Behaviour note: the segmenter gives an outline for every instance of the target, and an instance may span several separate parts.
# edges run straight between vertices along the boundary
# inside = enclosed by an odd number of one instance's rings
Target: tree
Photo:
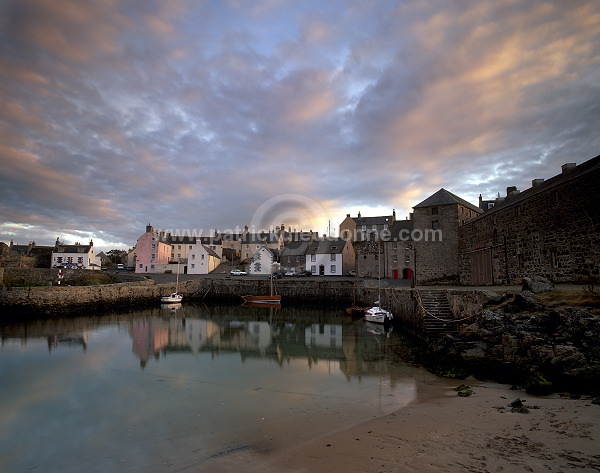
[[[126,257],[127,252],[123,250],[113,249],[107,252],[107,256],[109,257],[110,262],[114,264],[123,263],[124,259],[125,255]]]

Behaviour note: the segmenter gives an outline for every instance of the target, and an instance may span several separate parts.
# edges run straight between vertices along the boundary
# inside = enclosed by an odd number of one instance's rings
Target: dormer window
[[[432,207],[431,210],[431,214],[434,215],[438,215],[438,207]]]
[[[337,250],[337,246],[331,246],[331,250]]]

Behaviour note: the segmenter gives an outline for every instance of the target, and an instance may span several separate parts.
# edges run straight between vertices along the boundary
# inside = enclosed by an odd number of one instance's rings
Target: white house
[[[278,270],[279,263],[277,263],[276,250],[269,248],[265,245],[263,245],[256,251],[247,267],[247,271],[249,275],[269,275],[274,271]]]
[[[190,250],[188,251],[187,264],[187,274],[207,274],[215,270],[222,260],[216,251],[198,242],[192,245]]]
[[[93,242],[91,239],[88,245],[81,245],[79,242],[72,245],[57,243],[52,253],[51,266],[53,268],[65,267],[69,268],[90,269],[100,269],[100,266],[98,265],[94,254]]]
[[[348,275],[355,265],[355,256],[351,241],[340,238],[325,238],[313,241],[309,247],[306,254],[306,270],[310,271],[315,275]]]

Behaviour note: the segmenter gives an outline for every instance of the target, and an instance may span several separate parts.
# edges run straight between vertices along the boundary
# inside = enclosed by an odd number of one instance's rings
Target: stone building
[[[414,271],[414,243],[412,240],[412,235],[414,228],[414,220],[400,220],[395,222],[390,228],[390,236],[384,243],[384,273],[386,278],[412,280]]]
[[[356,272],[358,277],[379,278],[385,278],[386,268],[385,270],[384,248],[384,244],[382,241],[373,239],[373,240],[353,242],[353,245],[356,256]]]
[[[504,284],[521,283],[521,277],[539,275],[557,282],[587,282],[598,278],[600,265],[600,155],[578,166],[571,163],[563,165],[561,173],[547,180],[539,179],[532,180],[532,187],[522,192],[513,187],[508,187],[506,197],[498,198],[491,209],[466,224],[459,229],[461,262],[460,281],[465,284]]]
[[[460,271],[459,244],[459,227],[481,214],[483,210],[443,188],[413,207],[413,212],[411,216],[414,226],[411,232],[413,265],[412,269],[418,283],[433,282],[458,282]]]
[[[292,272],[297,274],[305,270],[306,264],[306,254],[312,241],[312,240],[308,241],[292,241],[286,244],[282,250],[280,259],[282,270],[286,272]]]
[[[386,234],[396,218],[395,210],[393,210],[392,215],[386,216],[362,217],[360,211],[357,217],[351,217],[349,213],[339,226],[339,236],[343,238],[348,239],[354,242],[384,239]]]

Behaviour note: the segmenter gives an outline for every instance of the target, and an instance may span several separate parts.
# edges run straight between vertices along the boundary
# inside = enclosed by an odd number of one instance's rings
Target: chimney
[[[149,222],[148,225],[146,227],[146,233],[153,233],[154,229],[153,228],[150,224]]]
[[[94,240],[90,239],[89,246],[93,246],[93,241]]]
[[[515,186],[510,186],[506,188],[506,197],[509,198],[516,190],[517,192],[517,187]]]
[[[346,218],[350,218],[350,214],[345,215],[348,217]]]
[[[11,238],[10,242],[9,247],[10,248],[12,249],[13,245],[13,240]]]
[[[358,218],[361,218],[361,213],[359,210],[358,214]]]
[[[532,180],[532,187],[535,188],[539,186],[543,183],[544,183],[544,179],[536,179]]]
[[[566,163],[561,166],[562,172],[562,174],[567,174],[569,173],[577,166],[576,163]]]
[[[396,221],[396,213],[394,208],[393,210],[392,217],[393,221]]]

